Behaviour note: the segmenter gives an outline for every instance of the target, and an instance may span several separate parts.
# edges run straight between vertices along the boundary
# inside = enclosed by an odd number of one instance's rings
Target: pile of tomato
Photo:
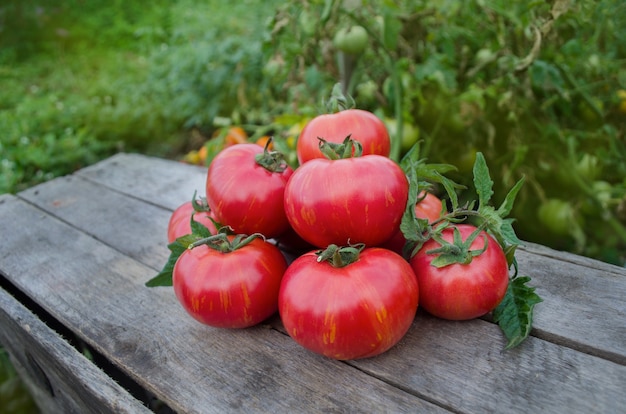
[[[491,235],[469,224],[460,224],[442,220],[447,211],[440,198],[423,190],[414,206],[409,204],[410,182],[405,171],[389,157],[390,138],[384,123],[372,113],[355,108],[312,118],[299,135],[296,149],[299,165],[293,170],[279,152],[251,143],[243,143],[226,147],[215,156],[208,167],[205,199],[184,202],[172,215],[168,230],[168,240],[176,258],[169,268],[175,295],[186,311],[201,323],[220,328],[244,328],[260,323],[277,312],[288,334],[303,347],[331,358],[345,360],[375,356],[393,347],[409,330],[419,306],[437,317],[458,320],[476,318],[493,310],[503,300],[509,280],[508,264],[502,247]],[[407,209],[414,209],[415,217],[443,227],[436,235],[408,255],[403,250],[406,240],[399,227]]]

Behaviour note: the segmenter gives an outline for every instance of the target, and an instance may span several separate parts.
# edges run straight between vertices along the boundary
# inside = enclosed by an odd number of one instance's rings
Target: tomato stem
[[[345,110],[354,108],[356,104],[354,99],[348,94],[344,94],[343,89],[341,83],[336,83],[332,90],[330,99],[326,103],[326,109],[328,113],[336,113]]]
[[[251,235],[247,235],[239,234],[229,239],[228,234],[219,232],[221,233],[204,238],[198,240],[188,245],[188,249],[190,250],[201,245],[207,245],[208,247],[223,253],[231,252],[241,248],[247,245],[257,238],[266,238],[260,233],[255,233]]]
[[[335,268],[339,268],[347,266],[357,261],[361,252],[365,248],[365,244],[361,243],[359,244],[351,245],[340,247],[334,244],[329,245],[325,250],[321,250],[316,253],[318,255],[317,262],[319,263],[326,261]]]
[[[278,151],[270,151],[269,146],[274,138],[270,137],[266,143],[264,149],[263,153],[257,154],[255,158],[256,163],[264,168],[268,171],[274,173],[281,173],[287,169],[288,165],[285,159],[285,155]]]
[[[363,151],[362,144],[358,141],[351,138],[349,134],[342,143],[327,142],[323,137],[318,137],[319,143],[319,148],[322,153],[327,159],[331,160],[348,159],[346,158],[360,157]]]

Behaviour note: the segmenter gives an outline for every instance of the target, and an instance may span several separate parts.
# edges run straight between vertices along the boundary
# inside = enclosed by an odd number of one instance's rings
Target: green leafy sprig
[[[533,288],[527,285],[531,277],[517,275],[516,249],[522,243],[516,235],[513,226],[514,219],[507,217],[511,212],[517,195],[524,183],[524,178],[520,179],[508,193],[500,206],[496,208],[490,204],[493,194],[493,181],[490,176],[486,161],[482,153],[477,153],[473,169],[473,180],[478,199],[463,206],[459,205],[456,191],[463,188],[442,175],[453,167],[445,165],[429,164],[416,158],[417,146],[406,155],[401,164],[407,174],[410,183],[409,198],[401,225],[401,230],[407,240],[403,252],[407,258],[412,257],[430,238],[438,241],[441,247],[430,252],[439,256],[432,262],[434,266],[442,267],[455,263],[470,263],[473,258],[479,256],[484,250],[470,250],[471,243],[484,230],[493,236],[500,245],[505,253],[509,267],[514,266],[515,272],[510,278],[505,297],[493,312],[493,319],[499,326],[507,340],[506,350],[512,348],[523,342],[528,336],[532,328],[534,306],[542,301]],[[439,184],[445,189],[451,205],[449,211],[445,201],[440,219],[433,222],[415,217],[415,206],[421,192],[430,188],[434,184]],[[456,229],[452,243],[444,241],[441,234],[444,229],[468,220],[478,228],[464,242]]]
[[[191,233],[178,238],[168,245],[170,252],[168,259],[161,271],[155,276],[145,283],[146,287],[168,286],[172,286],[172,273],[176,262],[182,253],[201,240],[209,238],[214,235],[205,225],[195,220],[194,215],[199,212],[209,212],[210,208],[204,198],[197,199],[195,191],[191,201],[194,208],[194,212],[190,218]],[[223,225],[210,218],[215,226],[217,233],[227,235],[232,233],[232,228]]]

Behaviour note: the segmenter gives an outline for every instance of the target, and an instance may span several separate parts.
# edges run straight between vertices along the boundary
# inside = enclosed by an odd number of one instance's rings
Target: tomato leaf
[[[522,187],[524,182],[524,178],[520,179],[508,193],[503,202],[497,211],[500,216],[504,218],[511,212],[516,197],[518,193]]]
[[[487,248],[487,238],[483,236],[484,242],[482,249],[472,250],[470,248],[473,242],[480,234],[482,229],[478,228],[467,237],[465,241],[462,240],[462,236],[458,228],[454,226],[453,243],[449,243],[438,234],[434,233],[431,237],[440,244],[439,248],[433,249],[426,252],[428,254],[438,255],[431,261],[431,265],[440,268],[456,263],[463,264],[470,264],[474,257],[480,256]]]
[[[492,188],[494,183],[491,179],[485,159],[482,153],[478,151],[473,169],[474,183],[476,191],[479,197],[479,206],[487,205],[491,199],[493,192]]]
[[[148,287],[167,286],[173,286],[172,277],[172,273],[177,260],[184,251],[187,250],[188,246],[195,241],[195,237],[191,235],[187,235],[179,238],[167,246],[171,253],[166,263],[161,271],[154,277],[144,284]]]
[[[197,234],[201,237],[208,237],[212,234],[208,228],[203,224],[195,220],[194,217],[196,213],[193,213],[190,219],[190,226],[193,234]],[[220,224],[216,222],[211,218],[212,221],[219,231]]]
[[[510,349],[519,345],[527,338],[531,331],[534,306],[543,301],[535,292],[535,288],[525,285],[532,279],[527,276],[520,276],[512,279],[509,283],[505,297],[500,304],[493,312],[493,319],[500,327],[508,341],[505,349]]]

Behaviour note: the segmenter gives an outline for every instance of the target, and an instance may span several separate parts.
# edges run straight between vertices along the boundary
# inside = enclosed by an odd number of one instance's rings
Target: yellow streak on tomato
[[[222,308],[224,311],[228,311],[231,305],[230,296],[229,292],[220,292],[220,301]]]
[[[377,320],[381,323],[383,323],[383,319],[384,321],[386,319],[388,315],[387,311],[385,307],[382,307],[382,308],[377,311],[376,310],[376,314]]]
[[[196,312],[200,309],[201,303],[200,298],[196,297],[192,297],[191,302],[191,307],[194,312]]]
[[[249,293],[247,289],[247,287],[245,283],[241,283],[241,287],[242,295],[244,302],[245,310],[247,311],[251,304],[251,299],[250,301]]]
[[[316,216],[314,210],[305,208],[306,207],[302,207],[300,213],[300,215],[303,219],[308,225],[314,225],[316,222]]]
[[[385,188],[385,196],[386,206],[394,205],[396,202],[396,201],[392,193],[392,192],[389,191],[389,188]]]
[[[331,322],[330,326],[330,330],[323,333],[323,341],[326,345],[334,343],[336,338],[336,324]]]
[[[327,311],[325,315],[324,322],[323,326],[327,328],[324,332],[322,337],[324,344],[334,344],[336,337],[336,333],[337,327],[334,319],[334,315],[330,312]]]

